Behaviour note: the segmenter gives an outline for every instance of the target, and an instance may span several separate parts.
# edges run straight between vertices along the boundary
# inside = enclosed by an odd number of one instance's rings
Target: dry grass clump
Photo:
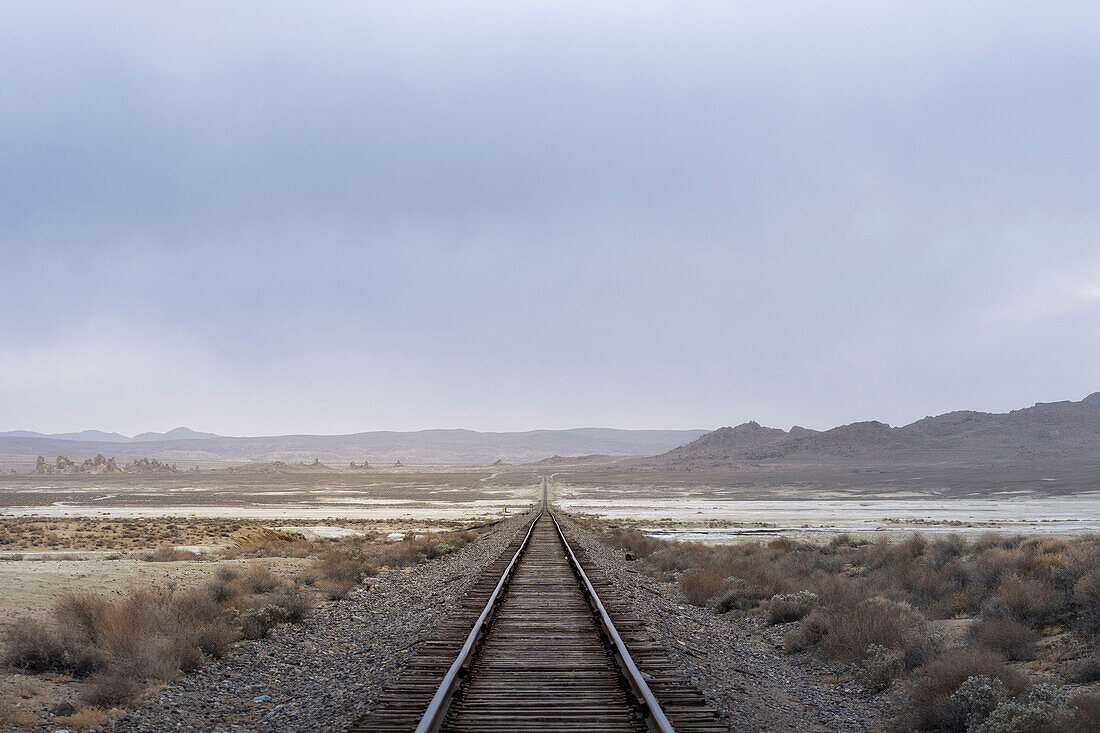
[[[91,706],[82,709],[70,715],[54,717],[52,723],[56,725],[79,730],[84,730],[103,727],[109,717],[109,711],[101,707]]]
[[[1068,676],[1069,682],[1088,684],[1086,683],[1100,682],[1100,655],[1094,655],[1078,661],[1072,668]]]
[[[1070,602],[1065,592],[1053,585],[1051,579],[1040,576],[1022,576],[1014,574],[1001,581],[993,597],[1016,619],[1031,626],[1036,627],[1055,622],[1062,617]]]
[[[707,565],[700,567],[692,568],[683,573],[679,582],[680,588],[686,599],[691,603],[697,605],[705,605],[719,593],[725,585],[728,575],[722,568],[712,565]]]
[[[83,642],[71,631],[31,618],[23,618],[15,621],[8,629],[2,660],[5,666],[16,668],[24,672],[37,673],[52,671],[62,672],[78,676],[85,676],[105,666],[106,658],[102,652]]]
[[[1077,623],[1084,633],[1094,637],[1100,637],[1100,570],[1093,570],[1079,577],[1073,588],[1073,598],[1077,608]]]
[[[357,587],[358,583],[354,581],[348,580],[335,579],[325,578],[317,583],[317,587],[322,594],[326,599],[335,601],[345,599]]]
[[[402,568],[453,553],[476,538],[477,534],[471,530],[438,534],[416,535],[410,532],[398,541],[380,542],[367,537],[349,537],[331,541],[324,545],[306,577],[306,582],[313,584],[330,600],[342,599],[367,578],[377,575],[382,568]]]
[[[827,658],[845,661],[855,661],[865,657],[870,647],[875,646],[899,650],[910,633],[922,630],[925,622],[921,616],[905,605],[877,597],[859,601],[849,606],[813,611],[798,627],[787,634],[783,644],[788,651],[815,650]]]
[[[766,621],[772,625],[788,623],[799,621],[806,616],[819,605],[819,600],[817,595],[808,591],[802,591],[795,594],[778,594],[773,596],[767,606]]]
[[[1036,645],[1040,635],[1031,627],[1009,618],[982,618],[969,627],[968,636],[972,645],[981,647],[998,652],[1010,661],[1024,661],[1034,659],[1036,654]]]
[[[988,714],[995,706],[996,690],[1003,690],[1008,696],[1019,696],[1028,686],[1023,676],[1006,665],[1004,658],[994,652],[972,649],[952,649],[939,656],[917,671],[909,693],[910,703],[907,713],[910,718],[909,725],[918,730],[953,731],[966,731],[969,723],[978,710],[977,694],[961,696],[956,694],[967,681],[973,678],[983,678],[990,681],[989,708],[983,711]]]
[[[1093,692],[1077,695],[1069,700],[1069,706],[1071,710],[1071,717],[1062,724],[1058,733],[1093,733],[1100,729],[1100,692]]]
[[[141,555],[140,559],[149,562],[172,562],[194,560],[200,559],[200,555],[193,551],[175,548],[171,546],[162,546],[152,553],[148,553]]]
[[[237,640],[262,638],[277,624],[301,621],[313,606],[313,599],[292,581],[277,576],[259,564],[239,572],[224,568],[204,586],[187,590],[135,588],[118,601],[90,593],[70,593],[56,600],[50,620],[21,619],[12,625],[2,659],[6,666],[28,672],[56,671],[90,679],[82,695],[86,703],[103,708],[131,703],[149,682],[169,680],[225,653]]]

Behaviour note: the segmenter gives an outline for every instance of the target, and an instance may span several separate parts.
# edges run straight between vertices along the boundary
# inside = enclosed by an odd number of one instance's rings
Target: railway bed
[[[584,553],[573,548],[550,509],[544,508],[470,589],[461,605],[421,648],[394,683],[386,689],[371,711],[348,730],[352,733],[390,733],[542,731],[725,733],[730,729],[706,703],[701,693],[682,678],[662,647],[648,636],[641,621],[623,612],[608,585],[585,567]]]

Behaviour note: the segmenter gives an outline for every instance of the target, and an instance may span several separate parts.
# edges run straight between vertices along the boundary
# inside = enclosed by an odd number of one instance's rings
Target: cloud
[[[1095,391],[1091,375],[1043,359],[1053,348],[1070,365],[1092,357],[1080,330],[1093,321],[1100,117],[1100,9],[1093,3],[844,4],[652,3],[337,3],[313,6],[244,2],[197,9],[191,3],[21,4],[0,31],[0,252],[0,348],[8,428],[48,419],[58,430],[97,426],[129,433],[186,422],[227,433],[457,425],[490,428],[595,425],[695,427],[748,420],[822,427],[867,416],[897,422],[961,405],[994,410]],[[80,399],[84,387],[111,397]]]
[[[1013,294],[985,314],[987,320],[998,325],[1021,326],[1035,326],[1049,321],[1084,312],[1100,317],[1100,267],[1086,272],[1064,273],[1044,278],[1042,282]]]

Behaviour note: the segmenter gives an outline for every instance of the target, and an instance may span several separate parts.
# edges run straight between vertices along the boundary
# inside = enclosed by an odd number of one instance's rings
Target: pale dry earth
[[[280,575],[293,576],[311,561],[305,559],[283,558],[242,559],[225,559],[213,561],[149,562],[134,558],[108,559],[84,553],[96,559],[78,560],[28,560],[0,562],[0,616],[0,626],[22,616],[42,617],[49,614],[54,601],[63,594],[74,592],[87,592],[105,595],[110,598],[122,597],[133,587],[179,588],[184,589],[201,585],[212,578],[218,569],[230,567],[240,568],[256,563],[261,563]]]

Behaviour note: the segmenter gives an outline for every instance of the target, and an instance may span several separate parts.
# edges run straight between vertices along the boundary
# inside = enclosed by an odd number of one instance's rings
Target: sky
[[[226,2],[0,2],[0,430],[141,432],[183,426],[226,434],[339,433],[378,429],[711,428],[754,419],[767,425],[823,428],[869,418],[898,425],[953,409],[1004,411],[1043,401],[1078,399],[1100,389],[1100,8],[1096,2],[729,2]]]

